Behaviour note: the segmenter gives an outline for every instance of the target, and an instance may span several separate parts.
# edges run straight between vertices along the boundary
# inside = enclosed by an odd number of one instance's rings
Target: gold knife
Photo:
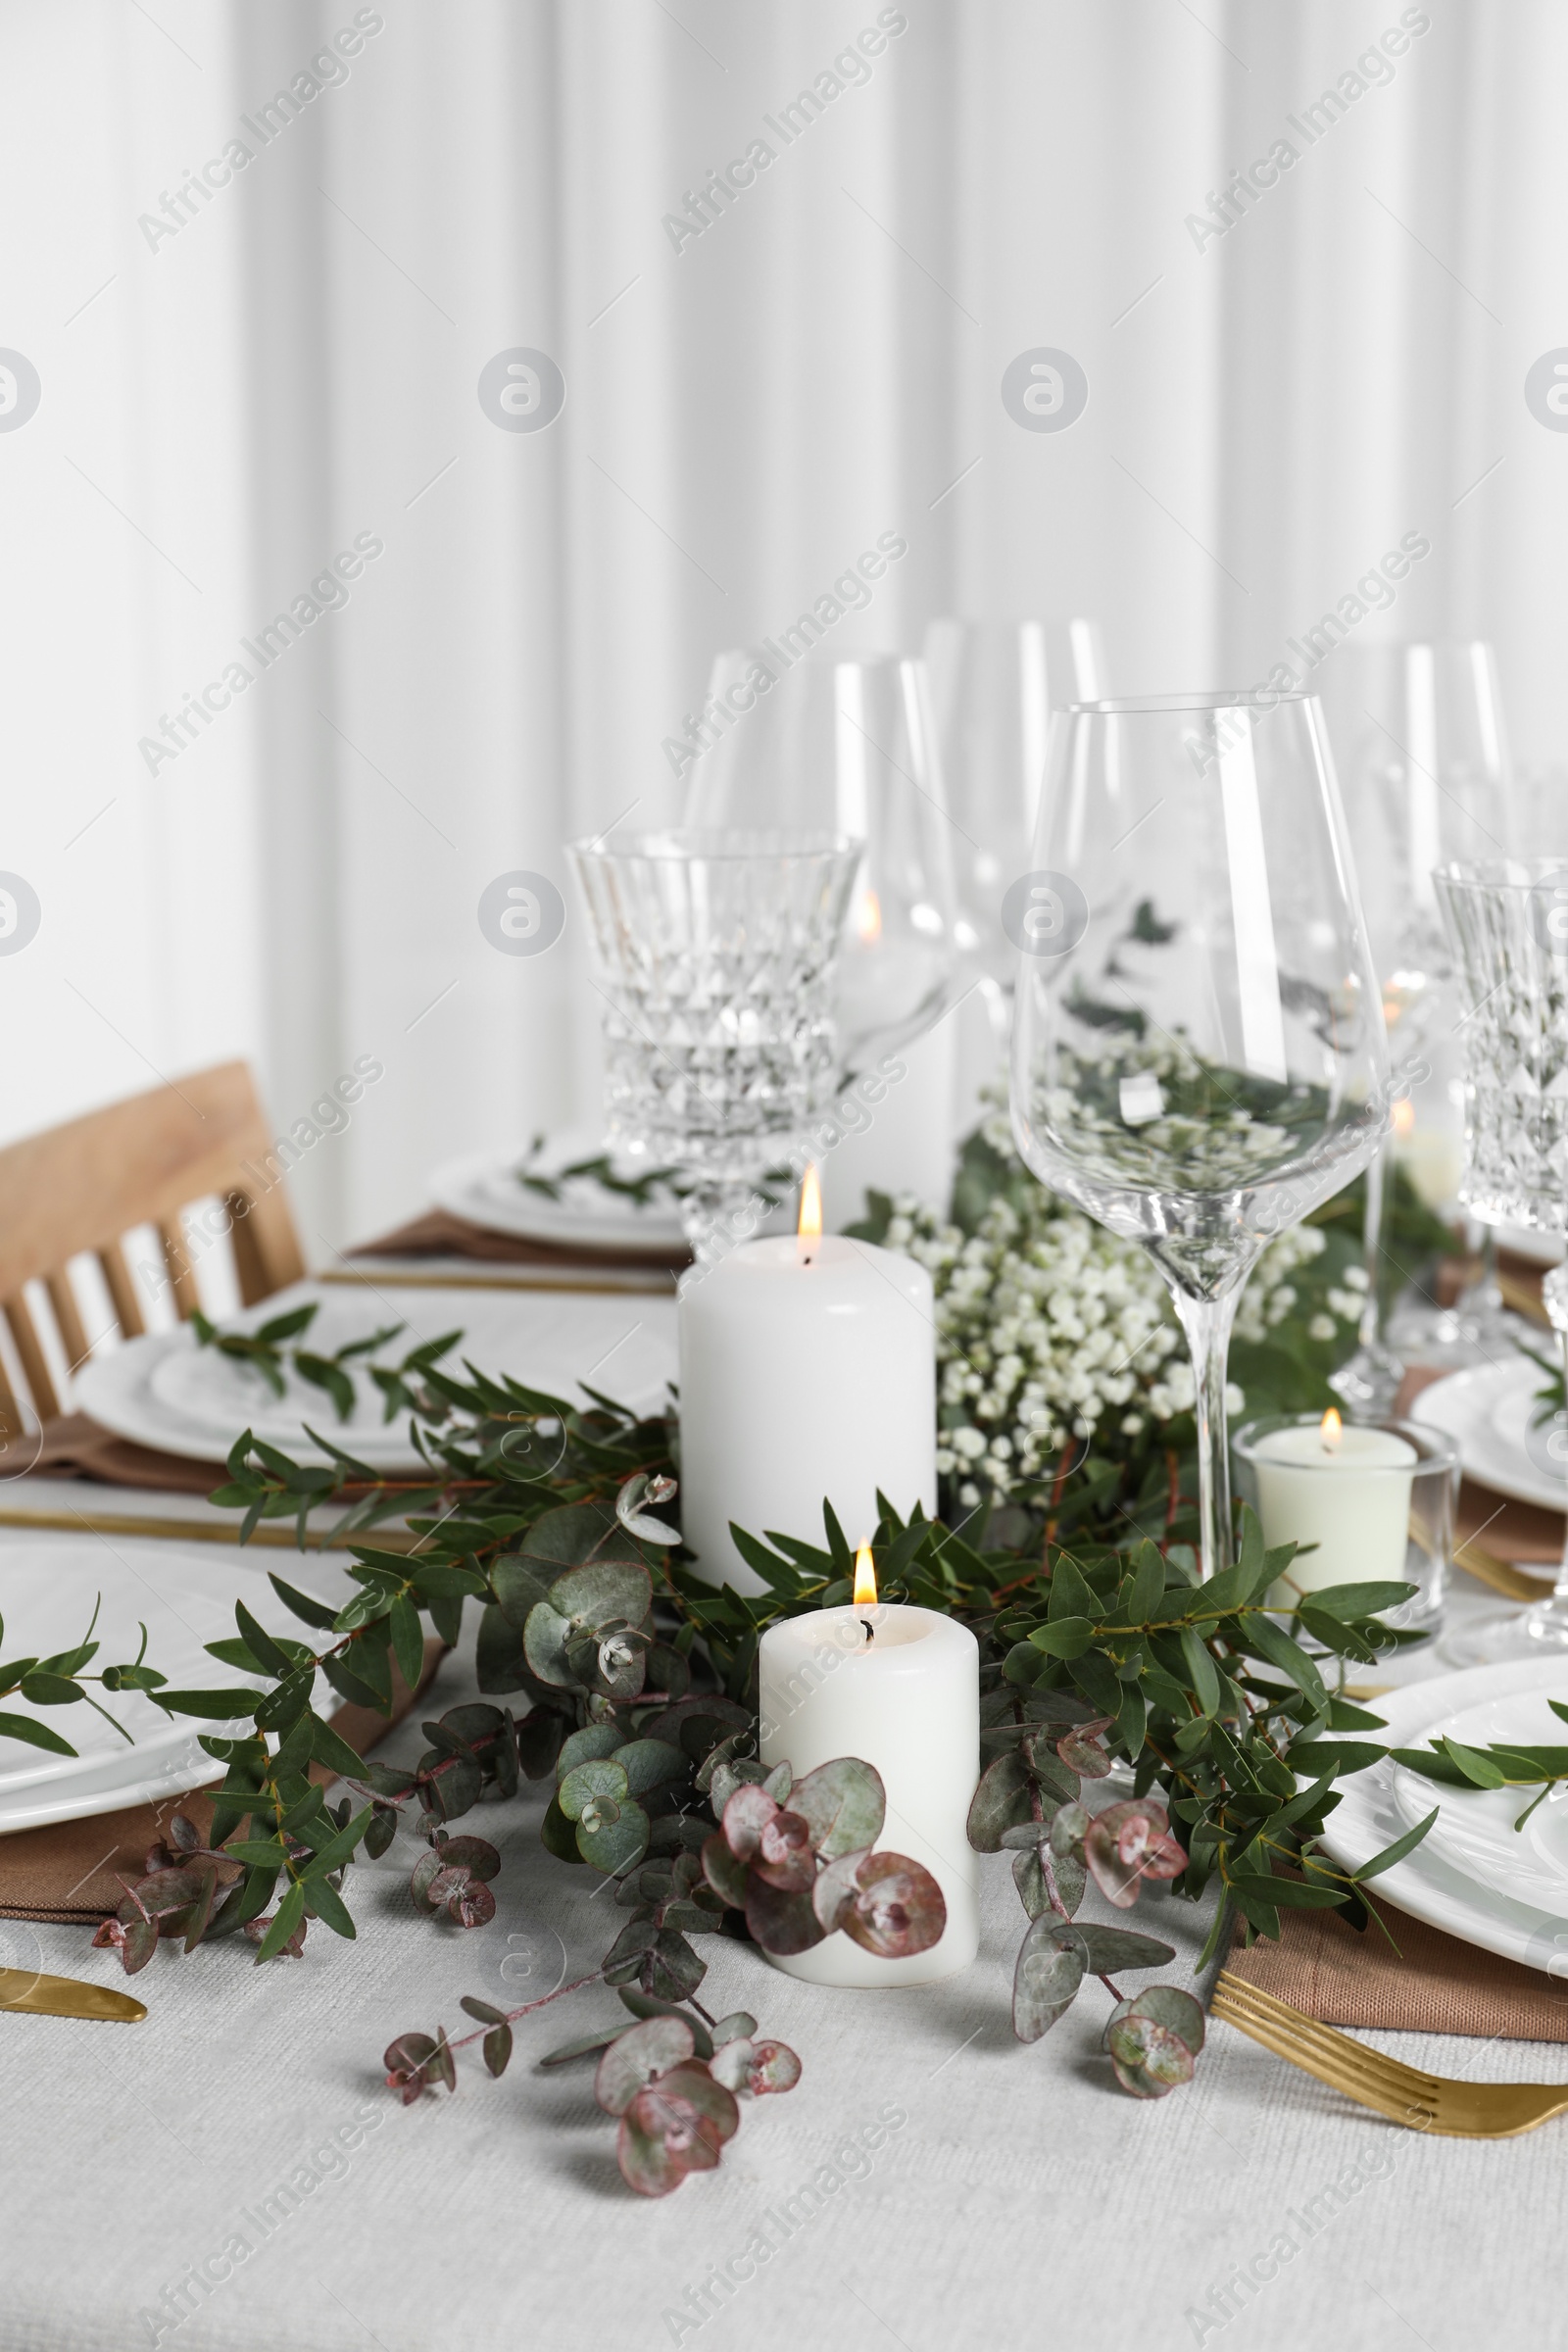
[[[0,1969],[0,2010],[65,2017],[132,2023],[144,2020],[148,2012],[143,2004],[129,1995],[96,1984],[24,1970]]]

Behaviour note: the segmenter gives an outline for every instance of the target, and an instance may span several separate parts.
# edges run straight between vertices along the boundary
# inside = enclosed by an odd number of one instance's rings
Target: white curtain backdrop
[[[380,1066],[345,1131],[314,1143],[295,1176],[312,1251],[416,1208],[436,1161],[595,1111],[597,1023],[562,845],[576,831],[672,816],[679,795],[664,745],[698,705],[712,653],[785,627],[885,531],[908,544],[834,644],[917,647],[930,616],[1092,613],[1104,625],[1116,691],[1256,680],[1405,533],[1431,544],[1364,633],[1494,638],[1519,755],[1547,762],[1568,749],[1562,661],[1568,440],[1526,407],[1526,371],[1568,337],[1562,263],[1568,15],[1552,1],[992,0],[565,0],[11,2],[0,15],[1,346],[37,369],[37,412],[0,436],[6,693],[0,706],[0,864],[37,892],[38,935],[0,962],[0,1136],[13,1136],[234,1053],[253,1056],[280,1134],[359,1060]],[[504,956],[479,931],[480,892],[515,867],[555,876],[574,917],[549,955]],[[1038,346],[1068,351],[1088,375],[1088,409],[1063,432],[1022,430],[1000,397],[1006,364]],[[479,405],[480,370],[517,346],[548,353],[564,375],[565,406],[543,431],[502,430]],[[705,179],[762,139],[774,156],[697,235],[665,227]],[[241,647],[299,599],[325,607],[266,667]],[[1216,206],[1228,179],[1285,140],[1298,152],[1271,184]],[[140,749],[210,688],[177,757]],[[806,89],[821,111],[767,127]]]

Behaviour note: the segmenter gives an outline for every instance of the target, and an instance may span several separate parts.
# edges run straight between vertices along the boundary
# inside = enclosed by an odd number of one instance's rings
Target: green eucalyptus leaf
[[[1053,1931],[1061,1925],[1048,1912],[1035,1920],[1024,1936],[1015,1967],[1012,2007],[1014,2034],[1026,2043],[1041,2038],[1062,2016],[1075,1998],[1086,1968],[1081,1950],[1058,1943]]]

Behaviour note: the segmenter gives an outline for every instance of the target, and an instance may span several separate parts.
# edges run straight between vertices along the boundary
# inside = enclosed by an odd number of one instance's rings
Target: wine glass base
[[[1405,1364],[1412,1368],[1455,1370],[1507,1357],[1522,1326],[1503,1309],[1493,1309],[1481,1302],[1462,1302],[1446,1310],[1417,1305],[1396,1314],[1391,1323],[1391,1336],[1397,1344]]]
[[[1545,1599],[1520,1611],[1500,1612],[1448,1629],[1440,1642],[1441,1655],[1457,1667],[1473,1667],[1540,1660],[1561,1659],[1568,1670],[1568,1607]]]
[[[1378,1344],[1362,1347],[1330,1376],[1328,1384],[1342,1399],[1351,1420],[1358,1422],[1378,1422],[1392,1417],[1396,1398],[1404,1375],[1405,1365],[1389,1348]]]

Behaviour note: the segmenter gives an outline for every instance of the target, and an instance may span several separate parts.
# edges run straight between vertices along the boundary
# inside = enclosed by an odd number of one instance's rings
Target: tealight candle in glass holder
[[[1344,1425],[1333,1408],[1328,1413],[1263,1416],[1247,1424],[1233,1439],[1239,1494],[1256,1511],[1269,1548],[1292,1541],[1305,1548],[1270,1590],[1269,1606],[1289,1610],[1304,1594],[1347,1583],[1405,1582],[1418,1588],[1409,1600],[1383,1614],[1389,1624],[1430,1635],[1440,1626],[1452,1540],[1458,1478],[1457,1448],[1440,1431],[1403,1421]]]

